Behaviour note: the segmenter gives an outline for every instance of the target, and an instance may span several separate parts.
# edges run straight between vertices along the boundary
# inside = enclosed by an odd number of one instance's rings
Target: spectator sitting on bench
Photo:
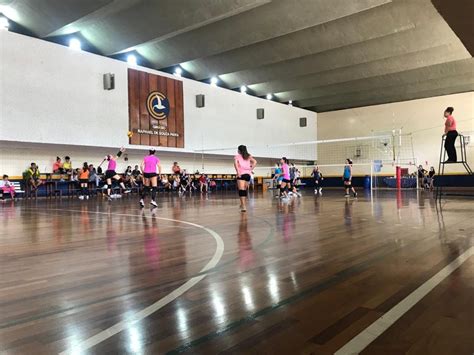
[[[97,172],[93,164],[90,164],[89,167],[89,182],[93,182],[97,188],[99,186],[101,179],[97,173]]]
[[[56,157],[56,160],[54,164],[53,165],[53,169],[52,167],[53,174],[58,174],[60,175],[60,179],[62,180],[64,179],[63,174],[65,174],[62,161],[60,157]]]
[[[172,181],[172,184],[173,190],[179,190],[180,186],[180,179],[179,175],[176,175],[171,177]]]
[[[31,188],[31,191],[36,191],[39,187],[39,186],[43,184],[42,180],[40,178],[40,172],[36,164],[37,163],[32,162],[30,166],[23,174],[24,179],[27,185],[27,188]]]
[[[56,160],[54,164],[53,165],[53,173],[56,174],[64,174],[65,171],[64,170],[62,161],[60,157],[56,157]]]
[[[14,199],[15,195],[15,187],[8,179],[8,175],[3,175],[3,179],[0,183],[2,185],[0,185],[4,195],[5,194],[7,193],[10,194],[11,198]]]
[[[160,178],[161,179],[161,183],[165,191],[170,191],[171,189],[171,185],[168,179],[167,175],[163,174]]]
[[[65,173],[71,176],[71,180],[72,180],[73,172],[72,164],[71,160],[69,156],[65,156],[65,160],[63,164],[63,169]]]
[[[181,175],[181,169],[179,165],[178,166],[178,162],[174,162],[172,168],[172,170],[173,174],[177,175]]]
[[[77,167],[77,169],[72,170],[71,181],[76,182],[80,181],[79,180],[79,177],[80,171]]]
[[[141,183],[142,179],[142,175],[138,165],[135,165],[135,167],[133,171],[131,173],[131,180],[132,186],[137,187],[140,181]]]
[[[127,166],[127,167],[123,175],[123,179],[125,184],[131,187],[133,187],[134,186],[132,182],[132,170],[131,166]]]

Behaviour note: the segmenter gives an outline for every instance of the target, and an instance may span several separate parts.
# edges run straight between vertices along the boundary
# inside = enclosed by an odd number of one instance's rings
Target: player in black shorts
[[[240,203],[240,208],[241,212],[246,212],[247,198],[248,192],[249,182],[251,178],[250,174],[251,174],[257,163],[257,161],[249,154],[245,145],[240,145],[238,148],[238,152],[234,159],[234,167],[236,171],[237,177],[237,186],[239,195]]]

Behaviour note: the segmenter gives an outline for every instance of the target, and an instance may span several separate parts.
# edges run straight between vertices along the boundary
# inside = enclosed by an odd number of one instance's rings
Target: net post
[[[401,167],[397,165],[396,168],[396,184],[397,190],[400,190],[401,188]]]
[[[374,179],[373,172],[373,160],[370,165],[370,182],[371,180],[370,187],[370,192],[371,198],[372,200],[373,190],[373,177]]]

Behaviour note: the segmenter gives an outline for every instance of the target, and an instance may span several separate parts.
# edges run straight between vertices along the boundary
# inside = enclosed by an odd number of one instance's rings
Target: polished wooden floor
[[[473,245],[474,205],[473,199],[447,199],[438,204],[425,192],[379,192],[373,196],[361,194],[357,200],[343,198],[340,191],[326,191],[322,197],[315,197],[309,192],[289,203],[280,202],[267,193],[254,194],[247,214],[239,213],[236,193],[212,194],[208,197],[160,195],[159,208],[139,210],[136,195],[109,202],[96,198],[86,201],[67,199],[7,202],[0,205],[0,354],[52,354],[56,353],[133,354],[183,353],[332,354]],[[474,350],[474,262],[472,256],[365,349],[363,354],[472,354]],[[75,352],[84,341],[121,322],[127,326],[116,334],[106,337],[88,349]],[[208,230],[178,221],[186,221],[211,229],[223,240],[224,251],[216,266],[205,272],[200,271],[216,254],[216,240]],[[173,298],[169,303],[140,321],[133,321],[135,314],[166,296]],[[173,292],[195,276],[206,276],[175,299]]]

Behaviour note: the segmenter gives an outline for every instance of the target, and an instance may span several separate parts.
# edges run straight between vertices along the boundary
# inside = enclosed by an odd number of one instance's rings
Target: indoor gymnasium
[[[85,354],[443,354],[474,354],[474,0],[0,0],[0,355]]]

